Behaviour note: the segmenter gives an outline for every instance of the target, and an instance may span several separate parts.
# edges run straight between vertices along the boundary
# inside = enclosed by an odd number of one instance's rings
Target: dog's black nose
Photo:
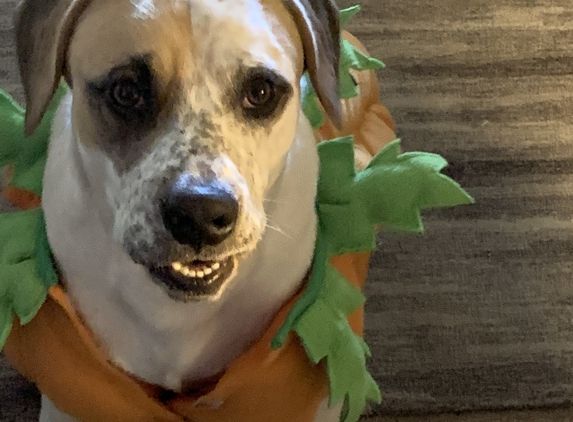
[[[165,227],[179,243],[192,246],[198,251],[207,245],[215,245],[220,243],[231,234],[236,224],[238,216],[238,202],[230,189],[220,182],[199,183],[188,174],[184,174],[175,180],[167,189],[162,199],[160,208]]]

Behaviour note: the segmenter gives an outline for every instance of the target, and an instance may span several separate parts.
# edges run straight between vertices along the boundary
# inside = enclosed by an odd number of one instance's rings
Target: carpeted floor
[[[442,153],[453,163],[449,171],[477,198],[477,205],[429,214],[426,238],[381,238],[379,252],[374,258],[368,306],[367,336],[373,348],[372,367],[387,397],[378,411],[394,413],[439,410],[496,409],[510,407],[565,404],[571,401],[573,386],[573,286],[572,279],[573,225],[571,220],[573,181],[573,112],[572,2],[565,0],[471,0],[464,2],[453,0],[363,1],[365,11],[353,26],[355,32],[389,67],[380,73],[383,97],[394,116],[407,149],[426,149]]]
[[[477,198],[477,205],[427,214],[427,236],[381,236],[368,287],[367,335],[373,354],[370,365],[385,394],[384,404],[373,409],[373,414],[421,413],[429,411],[519,408],[526,406],[558,406],[570,403],[573,391],[573,223],[571,219],[573,182],[573,24],[573,2],[565,0],[362,0],[363,11],[349,27],[388,67],[380,73],[382,97],[394,115],[406,149],[422,149],[441,153],[453,163],[449,170]],[[0,369],[0,421],[32,421],[38,397],[33,389],[2,365]],[[22,98],[16,75],[11,34],[11,13],[16,0],[0,0],[0,86]],[[355,3],[340,0],[340,6]]]

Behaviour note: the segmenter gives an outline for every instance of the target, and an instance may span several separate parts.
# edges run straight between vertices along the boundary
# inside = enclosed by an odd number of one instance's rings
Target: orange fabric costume
[[[34,319],[23,327],[16,318],[3,351],[9,361],[19,372],[32,381],[63,411],[79,420],[87,422],[231,422],[313,422],[320,404],[329,395],[327,374],[323,366],[312,364],[298,338],[292,332],[279,350],[271,349],[271,340],[300,295],[291,298],[278,313],[259,341],[233,362],[220,378],[206,382],[193,391],[170,394],[161,388],[144,383],[110,363],[104,351],[99,348],[96,340],[73,309],[63,287],[59,285],[51,288],[47,299]],[[316,134],[318,140],[351,134],[355,135],[357,167],[364,167],[370,157],[395,138],[393,122],[386,108],[379,104],[377,79],[374,70],[352,73],[361,88],[361,96],[343,101],[345,114],[344,129],[338,132],[328,121]],[[340,255],[330,261],[355,287],[362,288],[367,274],[369,253]],[[11,187],[4,192],[5,196],[23,209],[37,207],[40,199]],[[361,335],[363,330],[363,311],[361,307],[348,318],[354,333]],[[345,31],[344,37],[360,48],[364,49],[356,39]]]

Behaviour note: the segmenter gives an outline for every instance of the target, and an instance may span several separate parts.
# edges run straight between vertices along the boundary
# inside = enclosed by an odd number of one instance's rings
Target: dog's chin
[[[147,268],[154,282],[160,285],[173,300],[185,302],[204,300],[215,300],[219,297],[227,283],[233,278],[236,272],[237,262],[237,256],[230,256],[217,261],[204,261],[196,260],[188,262],[175,261],[168,266],[154,266]]]

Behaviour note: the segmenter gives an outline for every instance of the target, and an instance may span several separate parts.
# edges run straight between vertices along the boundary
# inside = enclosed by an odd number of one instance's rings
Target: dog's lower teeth
[[[195,269],[191,269],[193,268],[192,264],[191,266],[185,265],[180,262],[173,262],[171,265],[172,269],[176,272],[187,277],[196,278],[203,278],[212,274],[221,268],[221,262],[214,262],[210,264],[198,266],[195,266]],[[219,275],[215,274],[209,282],[213,281],[217,279]]]
[[[236,263],[235,257],[229,257],[219,261],[186,260],[174,261],[166,265],[149,268],[149,272],[155,282],[166,288],[170,296],[178,300],[188,301],[195,297],[200,298],[214,295],[221,289],[225,282],[233,276]]]

